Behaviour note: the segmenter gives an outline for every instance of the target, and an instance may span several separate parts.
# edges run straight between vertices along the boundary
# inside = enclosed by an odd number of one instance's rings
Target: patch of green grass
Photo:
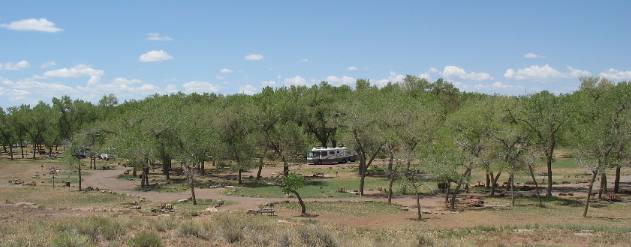
[[[310,179],[308,178],[304,187],[298,190],[302,197],[307,198],[329,198],[350,197],[355,196],[353,193],[339,192],[342,187],[345,191],[351,192],[359,188],[359,179],[337,178],[315,179]],[[226,190],[226,194],[233,195],[251,197],[283,197],[284,195],[278,186],[265,184],[244,184],[243,187],[238,187],[232,190]],[[366,177],[365,188],[366,191],[377,190],[378,187],[387,188],[388,181],[384,178],[380,178]]]
[[[342,215],[364,216],[384,214],[395,214],[403,211],[397,206],[388,204],[384,202],[370,201],[365,202],[306,202],[307,211],[310,213],[332,213]],[[294,202],[283,204],[283,207],[294,210],[300,210],[300,206]]]

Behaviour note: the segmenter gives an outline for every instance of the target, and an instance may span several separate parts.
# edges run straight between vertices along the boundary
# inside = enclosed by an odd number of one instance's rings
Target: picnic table
[[[258,214],[272,216],[276,216],[275,211],[275,209],[270,207],[263,207],[265,208],[253,209],[248,210],[248,214]]]

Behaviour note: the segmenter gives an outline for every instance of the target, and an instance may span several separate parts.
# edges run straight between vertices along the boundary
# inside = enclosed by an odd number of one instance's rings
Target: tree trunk
[[[205,161],[202,160],[200,163],[200,165],[199,169],[200,175],[205,175]]]
[[[416,193],[416,197],[417,211],[417,220],[421,220],[422,218],[421,210],[420,199],[420,191],[419,193],[417,189]]]
[[[257,183],[259,181],[261,177],[261,173],[264,165],[264,159],[262,156],[259,160],[259,164],[257,173],[256,178]]]
[[[389,155],[390,153],[389,158],[389,160],[387,168],[387,175],[390,175],[393,171],[394,154],[392,150],[390,150]]]
[[[452,200],[450,205],[451,209],[451,210],[455,210],[455,205],[456,197],[459,192],[461,187],[464,182],[464,179],[470,175],[471,171],[470,167],[465,170],[465,172],[460,179],[455,190],[453,191],[452,196]]]
[[[304,202],[298,192],[294,190],[289,191],[294,194],[298,200],[299,204],[301,207],[301,216],[306,216],[306,207]]]
[[[490,188],[490,179],[488,169],[485,175],[485,188],[488,189]]]
[[[552,172],[552,161],[553,157],[551,151],[550,153],[546,155],[547,175],[547,183],[546,196],[547,198],[551,198],[552,196],[552,187],[553,183]]]
[[[583,217],[587,217],[587,213],[589,208],[589,205],[591,197],[593,186],[595,180],[598,174],[598,170],[594,170],[593,172],[592,170],[592,177],[589,184],[588,191],[587,190],[588,194],[586,200],[585,206],[584,208]]]
[[[615,173],[614,188],[613,192],[615,193],[619,193],[620,183],[621,170],[621,166],[620,165],[616,167]]]
[[[242,183],[242,169],[238,169],[238,184],[241,185]]]
[[[53,147],[51,146],[49,146],[49,158],[52,158],[52,154],[53,150],[52,151]]]
[[[163,169],[163,173],[168,181],[169,179],[170,181],[170,173],[172,164],[171,157],[167,155],[168,156],[163,157],[162,160]]]
[[[491,188],[490,195],[493,196],[495,195],[495,192],[497,188],[497,181],[498,181],[501,174],[501,172],[498,172],[494,177],[492,171],[490,174],[491,182]]]
[[[598,199],[601,200],[602,200],[602,194],[606,194],[607,192],[607,177],[605,172],[601,173],[600,190],[599,188]]]
[[[134,164],[132,172],[132,175],[135,179],[137,176],[137,168]]]
[[[78,176],[79,180],[78,183],[79,187],[79,191],[82,191],[82,184],[81,167],[81,162],[79,159],[78,164]]]
[[[366,171],[366,161],[364,157],[360,157],[359,171],[360,179],[360,183],[359,188],[360,196],[363,196],[364,194],[364,186]]]
[[[451,182],[448,180],[447,182],[446,180],[445,196],[445,203],[447,206],[449,202],[449,198],[450,192]]]
[[[24,146],[23,142],[20,142],[21,156],[23,160],[25,156],[24,150]]]
[[[13,144],[11,144],[9,145],[10,159],[13,160],[14,160],[13,149]]]
[[[388,187],[388,204],[391,204],[393,194],[393,190],[392,189],[395,178],[395,174],[394,171],[391,171],[390,174],[390,179]]]
[[[286,176],[288,175],[289,171],[289,166],[287,161],[285,157],[283,156],[281,156],[283,163],[283,175]]]
[[[511,208],[515,206],[515,199],[514,182],[514,168],[509,177],[510,183],[509,183],[511,194]]]
[[[191,192],[191,197],[193,204],[193,205],[197,205],[195,192],[194,185],[194,173],[192,170],[192,168],[188,167],[188,170],[189,184]]]
[[[32,159],[35,160],[36,158],[36,145],[31,145],[32,147]]]
[[[541,196],[540,197],[539,187],[535,177],[534,174],[533,170],[532,165],[528,165],[529,170],[532,180],[534,183],[535,184],[535,188],[536,196],[539,202],[539,207],[543,207],[543,204]]]

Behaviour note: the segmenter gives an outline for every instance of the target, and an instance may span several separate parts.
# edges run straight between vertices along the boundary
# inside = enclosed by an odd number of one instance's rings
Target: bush
[[[128,244],[132,247],[161,247],[162,243],[159,235],[153,232],[141,232],[129,240]]]
[[[201,237],[201,227],[197,224],[191,221],[185,221],[180,225],[178,229],[179,233],[185,236],[188,236]]]
[[[154,221],[153,225],[152,223],[152,228],[160,232],[165,232],[173,229],[176,227],[176,223],[174,220],[166,218],[160,217],[158,220]]]
[[[217,223],[218,227],[221,231],[222,236],[227,242],[232,243],[238,242],[244,238],[244,234],[243,234],[245,226],[241,219],[237,217],[231,217],[228,215],[224,215],[217,218]]]
[[[299,236],[302,242],[307,246],[330,247],[336,247],[338,246],[337,242],[333,236],[327,231],[324,229],[313,226],[309,227],[300,228],[298,231]]]
[[[76,227],[78,233],[88,236],[93,242],[98,242],[100,236],[107,240],[112,240],[116,239],[119,235],[123,233],[123,228],[119,223],[115,222],[108,218],[102,217],[91,217],[86,220],[79,223]]]
[[[58,247],[78,247],[91,246],[90,241],[86,236],[82,235],[74,234],[70,232],[61,232],[53,241],[53,246]]]

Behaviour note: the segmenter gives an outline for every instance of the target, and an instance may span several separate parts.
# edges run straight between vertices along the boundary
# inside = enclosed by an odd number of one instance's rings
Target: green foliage
[[[305,186],[305,181],[303,176],[295,173],[289,173],[289,174],[283,177],[282,180],[281,184],[281,188],[284,193],[291,193]]]
[[[128,241],[129,246],[134,247],[159,247],[163,246],[162,241],[159,235],[153,232],[144,231],[137,234],[132,238]]]
[[[52,243],[53,246],[58,247],[84,247],[93,246],[90,242],[89,238],[87,236],[75,234],[75,233],[65,231],[58,234],[55,238]]]

